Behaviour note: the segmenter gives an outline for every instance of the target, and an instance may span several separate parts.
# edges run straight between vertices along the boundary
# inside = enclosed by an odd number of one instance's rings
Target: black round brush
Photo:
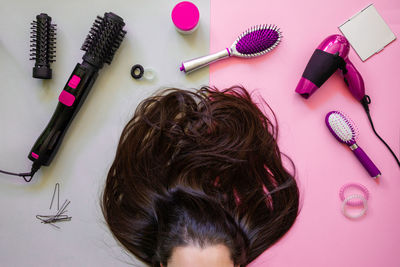
[[[110,64],[113,58],[116,51],[120,45],[126,33],[122,28],[125,24],[122,18],[111,12],[107,12],[109,13],[105,13],[104,17],[97,16],[94,23],[81,48],[81,50],[87,51],[82,58],[83,60],[97,68],[102,68],[104,63]]]
[[[49,64],[55,61],[55,44],[56,40],[55,36],[56,32],[55,24],[51,24],[51,17],[44,13],[42,13],[36,16],[36,21],[31,22],[31,55],[31,60],[35,60],[35,64],[32,75],[34,78],[45,79],[52,79],[52,70]]]
[[[83,62],[77,64],[59,97],[59,102],[51,119],[46,127],[30,151],[28,158],[33,161],[33,164],[37,166],[48,166],[54,157],[70,124],[80,108],[98,76],[99,70],[103,67],[104,63],[110,64],[116,51],[120,45],[126,32],[123,28],[125,24],[122,18],[110,12],[104,14],[104,17],[97,17],[81,49],[87,52],[82,56]]]

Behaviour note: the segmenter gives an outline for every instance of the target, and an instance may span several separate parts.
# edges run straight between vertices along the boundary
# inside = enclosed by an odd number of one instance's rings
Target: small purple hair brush
[[[199,69],[221,59],[233,56],[248,58],[259,56],[265,54],[275,48],[279,43],[282,37],[280,30],[276,25],[268,25],[264,24],[251,27],[251,28],[241,34],[235,41],[230,48],[227,48],[219,52],[205,56],[183,62],[180,70],[186,73]]]
[[[371,177],[375,178],[380,177],[381,173],[364,151],[357,145],[355,140],[357,133],[353,124],[349,118],[342,113],[338,111],[331,111],[326,115],[325,122],[328,128],[334,137],[340,142],[348,145],[358,159],[364,167],[367,170]]]

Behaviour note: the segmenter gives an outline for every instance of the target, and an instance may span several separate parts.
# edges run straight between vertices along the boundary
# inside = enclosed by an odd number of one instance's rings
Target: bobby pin
[[[55,186],[51,202],[50,207],[49,209],[51,210],[53,203],[56,191],[57,191],[57,210],[59,210],[59,183],[56,183]]]
[[[60,227],[56,225],[55,224],[55,223],[65,221],[69,221],[73,218],[65,214],[69,211],[66,209],[71,202],[67,198],[61,206],[60,208],[59,203],[59,195],[60,187],[59,183],[56,183],[51,202],[50,206],[50,210],[53,204],[56,192],[57,190],[57,213],[54,215],[36,215],[36,218],[40,220],[42,222],[40,223],[49,224],[58,229],[60,229]]]

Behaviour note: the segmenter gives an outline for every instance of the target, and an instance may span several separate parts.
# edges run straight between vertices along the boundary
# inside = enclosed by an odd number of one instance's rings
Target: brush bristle
[[[332,134],[333,134],[344,143],[349,144],[353,143],[355,140],[357,132],[355,128],[354,123],[346,116],[342,113],[338,111],[328,113],[327,118],[327,123],[331,130]]]
[[[86,51],[83,59],[96,66],[100,68],[102,67],[104,63],[110,64],[113,58],[116,51],[119,47],[126,33],[127,32],[122,29],[125,24],[122,19],[122,18],[110,12],[109,13],[105,13],[104,18],[99,16],[98,15],[86,39],[81,48],[82,50]]]
[[[270,51],[278,45],[282,37],[281,33],[276,25],[265,25],[258,25],[251,28],[246,31],[239,36],[233,45],[236,49],[240,56],[247,57],[252,57],[262,55]]]
[[[51,18],[46,14],[42,13],[36,17],[38,19],[31,23],[31,46],[30,52],[31,60],[36,60],[36,64],[40,66],[49,66],[49,63],[55,61],[55,45],[56,25],[51,23]]]

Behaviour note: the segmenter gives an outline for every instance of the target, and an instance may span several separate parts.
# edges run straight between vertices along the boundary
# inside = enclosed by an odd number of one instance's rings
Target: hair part
[[[178,187],[171,190],[167,197],[156,200],[155,207],[158,225],[158,233],[157,237],[158,243],[155,256],[153,260],[156,266],[160,263],[166,266],[174,248],[190,246],[198,247],[203,249],[207,247],[222,244],[228,247],[231,254],[231,259],[235,264],[240,265],[246,263],[246,254],[247,242],[245,234],[236,223],[232,216],[218,203],[213,199],[201,192],[192,190],[191,188]]]

